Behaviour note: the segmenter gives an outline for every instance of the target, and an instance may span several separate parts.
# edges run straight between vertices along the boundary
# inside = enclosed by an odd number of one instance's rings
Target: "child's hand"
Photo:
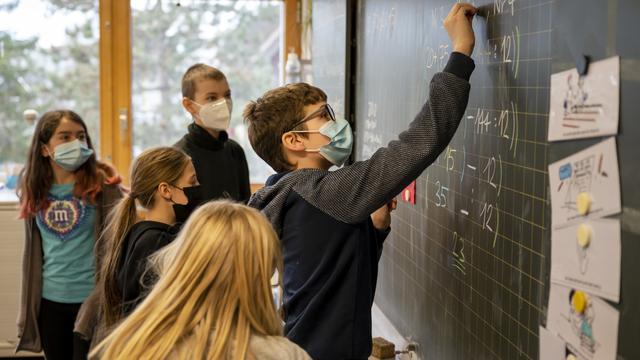
[[[397,208],[397,199],[394,197],[391,201],[384,205],[373,213],[371,215],[372,221],[375,228],[382,231],[387,230],[390,226],[391,220],[390,213]]]
[[[473,51],[475,42],[475,38],[471,23],[473,17],[477,11],[475,7],[467,3],[456,3],[452,8],[450,12],[444,21],[444,25],[452,42],[453,47],[453,51],[459,52],[464,54],[470,56]]]

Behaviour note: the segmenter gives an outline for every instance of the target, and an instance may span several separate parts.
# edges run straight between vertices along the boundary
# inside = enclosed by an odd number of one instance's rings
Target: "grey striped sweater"
[[[445,148],[455,133],[466,109],[470,87],[468,80],[474,66],[473,61],[465,55],[453,53],[444,71],[435,75],[430,83],[429,98],[408,128],[386,146],[376,151],[370,159],[356,162],[335,171],[316,169],[304,169],[274,175],[263,188],[251,197],[248,205],[261,209],[271,222],[281,239],[285,264],[284,287],[285,332],[287,337],[302,347],[315,359],[367,358],[371,349],[371,310],[377,277],[377,264],[386,233],[378,231],[372,226],[370,214],[394,197],[430,165]]]

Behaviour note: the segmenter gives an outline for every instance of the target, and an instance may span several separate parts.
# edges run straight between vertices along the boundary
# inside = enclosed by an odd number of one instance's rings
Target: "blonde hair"
[[[145,151],[136,158],[132,166],[130,179],[131,183],[131,192],[120,201],[109,215],[105,229],[99,241],[98,248],[104,251],[104,260],[98,270],[98,285],[101,289],[103,323],[107,328],[113,325],[122,317],[122,295],[117,283],[117,270],[124,252],[123,245],[124,240],[132,226],[138,221],[136,206],[136,200],[143,208],[150,209],[154,204],[154,196],[160,183],[164,182],[175,185],[190,162],[190,158],[183,151],[170,147],[159,147]]]
[[[276,310],[271,291],[270,279],[276,268],[281,275],[282,261],[279,242],[277,236],[267,219],[255,209],[227,201],[215,201],[202,206],[192,214],[175,241],[161,250],[153,257],[152,262],[158,272],[159,280],[146,299],[91,353],[91,357],[107,359],[165,359],[169,358],[192,359],[244,359],[252,356],[248,350],[250,335],[282,336],[282,322]]]

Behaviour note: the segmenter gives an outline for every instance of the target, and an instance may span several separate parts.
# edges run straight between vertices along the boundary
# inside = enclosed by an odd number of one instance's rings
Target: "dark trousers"
[[[83,360],[87,358],[89,347],[89,343],[73,333],[74,323],[81,304],[77,303],[73,304],[59,303],[42,298],[38,319],[38,323],[41,341],[46,360]]]

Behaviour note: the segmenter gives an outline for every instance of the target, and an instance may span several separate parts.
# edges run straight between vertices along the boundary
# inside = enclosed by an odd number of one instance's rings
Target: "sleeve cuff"
[[[443,71],[450,73],[468,81],[475,67],[475,63],[470,57],[458,52],[451,52],[448,62]]]

